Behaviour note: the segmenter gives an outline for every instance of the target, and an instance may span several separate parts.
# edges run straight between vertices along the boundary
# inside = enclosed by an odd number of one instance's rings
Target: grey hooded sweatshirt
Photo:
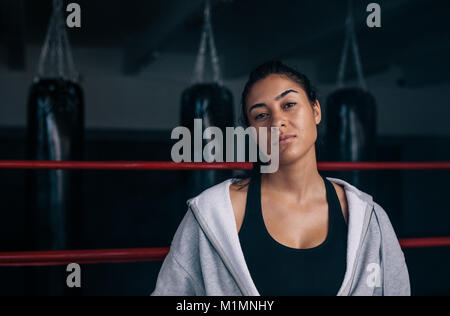
[[[187,201],[188,209],[172,240],[170,250],[161,267],[152,296],[256,296],[260,295],[252,279],[244,258],[239,239],[236,223],[229,192],[233,179],[229,179],[206,190],[196,197]],[[393,228],[385,211],[368,195],[342,180],[329,178],[327,179],[344,187],[348,203],[348,232],[346,272],[337,296],[410,296],[409,276],[404,256]]]

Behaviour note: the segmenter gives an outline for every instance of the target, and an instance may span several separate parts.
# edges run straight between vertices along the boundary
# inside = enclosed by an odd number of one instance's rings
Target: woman
[[[317,137],[317,126],[321,121],[321,108],[315,92],[306,76],[277,61],[271,61],[260,66],[252,72],[242,95],[243,124],[254,127],[279,128],[279,169],[276,173],[259,174],[258,163],[250,176],[243,179],[230,179],[207,190],[187,203],[189,208],[173,239],[170,251],[161,268],[153,295],[211,295],[215,296],[300,295],[410,295],[409,277],[403,253],[391,224],[384,210],[368,195],[342,180],[324,178],[318,173],[315,148]]]

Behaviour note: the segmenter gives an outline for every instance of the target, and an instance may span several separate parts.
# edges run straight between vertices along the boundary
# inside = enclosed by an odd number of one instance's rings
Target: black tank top
[[[347,225],[344,218],[338,197],[333,185],[325,177],[326,194],[329,208],[329,226],[327,238],[321,245],[310,249],[295,249],[278,243],[268,232],[263,219],[261,203],[261,174],[257,174],[250,181],[248,190],[246,208],[243,223],[239,233],[240,242],[249,271],[257,289],[262,296],[335,296],[338,292],[343,281],[346,269],[347,237]]]

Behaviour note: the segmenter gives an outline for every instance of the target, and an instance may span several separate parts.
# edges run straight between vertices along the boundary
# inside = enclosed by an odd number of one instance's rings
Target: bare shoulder
[[[334,186],[340,202],[344,218],[348,224],[348,204],[345,191],[344,188],[339,185],[335,183],[333,183]]]
[[[245,179],[235,183],[230,184],[230,197],[236,221],[236,223],[238,233],[241,228],[245,213],[249,179]]]

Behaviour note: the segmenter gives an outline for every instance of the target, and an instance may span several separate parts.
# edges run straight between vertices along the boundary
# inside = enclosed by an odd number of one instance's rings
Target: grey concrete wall
[[[158,60],[149,66],[136,76],[123,76],[121,72],[122,56],[119,49],[109,49],[79,48],[74,50],[76,64],[84,78],[83,82],[86,104],[86,127],[101,129],[171,129],[178,124],[179,114],[180,94],[189,85],[195,59],[194,55],[161,54]],[[399,87],[396,80],[402,76],[401,69],[393,66],[387,71],[368,78],[368,84],[378,103],[378,131],[380,135],[411,136],[450,136],[450,126],[447,119],[450,115],[450,83],[413,89]],[[13,72],[0,65],[0,127],[24,127],[26,123],[26,103],[28,91],[37,67],[40,50],[37,46],[27,47],[27,69],[22,72]],[[327,94],[333,90],[335,86],[317,84],[317,71],[313,61],[286,60],[308,75],[319,89],[323,108]],[[232,91],[235,97],[235,106],[238,111],[239,99],[246,77],[224,82]]]

